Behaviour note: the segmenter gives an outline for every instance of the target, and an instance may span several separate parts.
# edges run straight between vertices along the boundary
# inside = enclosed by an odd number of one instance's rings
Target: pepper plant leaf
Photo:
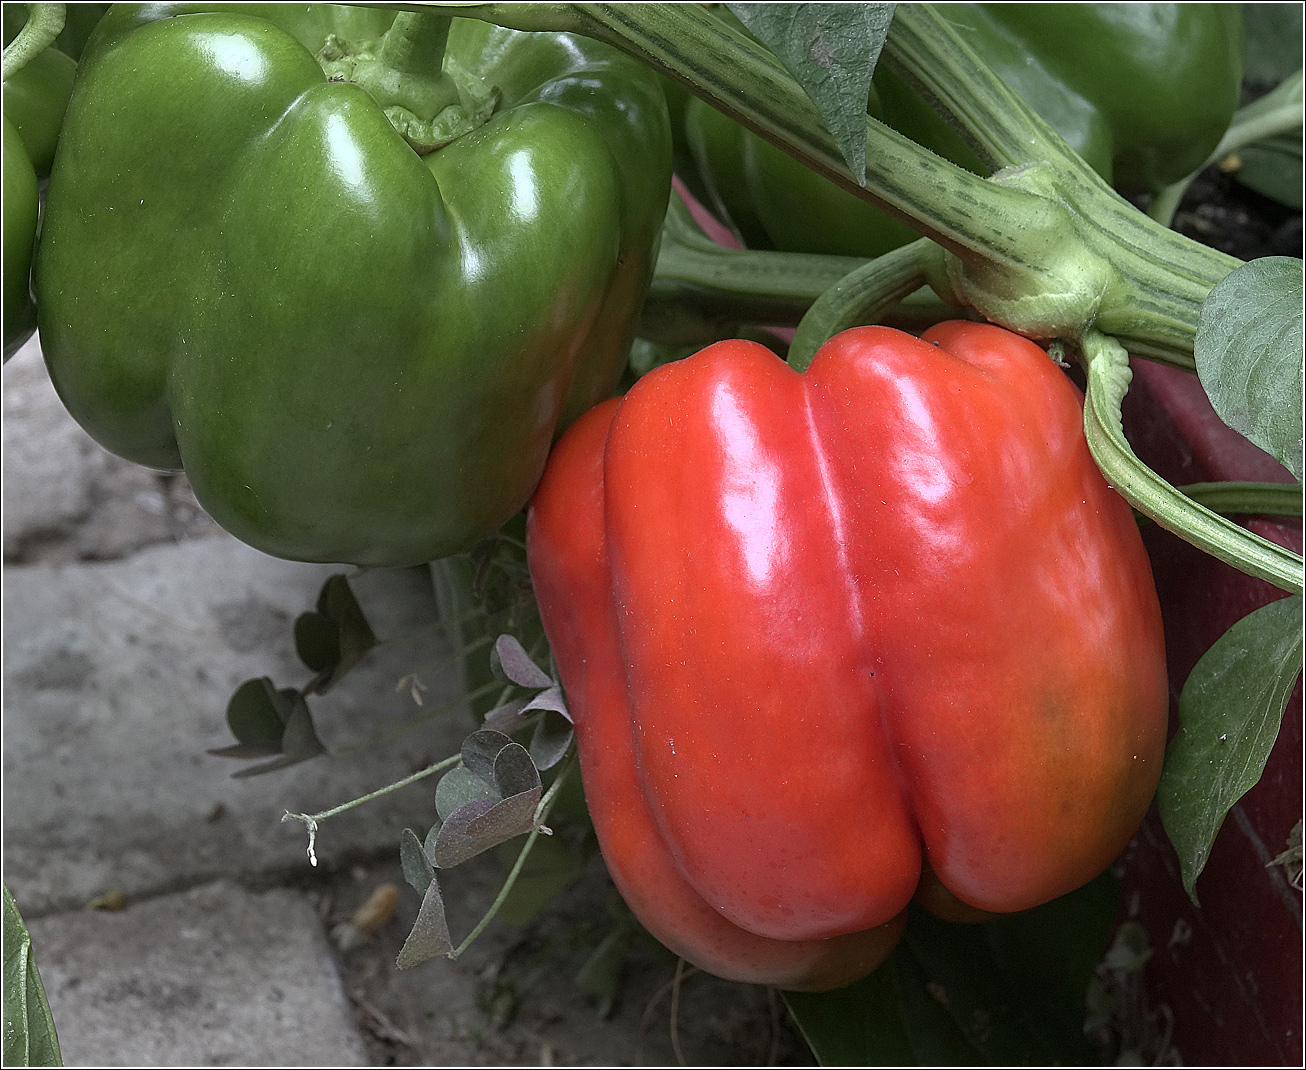
[[[1242,265],[1215,285],[1203,305],[1194,350],[1198,375],[1220,418],[1284,464],[1300,481],[1303,470],[1302,401],[1303,379],[1303,260],[1287,257],[1267,257]]]
[[[1179,856],[1183,886],[1196,904],[1195,882],[1204,867],[1217,834],[1229,809],[1259,780],[1278,733],[1285,706],[1303,662],[1302,596],[1293,596],[1262,606],[1232,626],[1197,663],[1185,684],[1179,701],[1179,730],[1168,747],[1156,799],[1162,823]]]
[[[890,3],[794,3],[752,4],[727,4],[730,11],[777,56],[816,106],[855,178],[862,183],[866,173],[866,114],[872,76],[890,26],[895,5]]]
[[[39,975],[33,953],[30,935],[6,884],[3,891],[3,1066],[62,1066],[62,1060],[53,1019]]]
[[[533,843],[531,851],[499,908],[497,918],[511,925],[523,926],[535,919],[578,875],[580,867],[568,846],[557,837],[539,836]],[[510,870],[523,847],[505,842],[499,849],[500,862],[505,870]]]
[[[918,1063],[899,995],[897,962],[892,958],[868,976],[850,985],[825,993],[784,992],[783,996],[793,1018],[819,1063],[824,1066],[910,1066]],[[973,1053],[962,1042],[950,1058],[939,1060],[939,1065],[968,1065],[976,1061]]]
[[[1245,81],[1267,89],[1302,67],[1303,8],[1301,4],[1283,3],[1245,3],[1243,9],[1245,56],[1244,75]]]
[[[1302,134],[1299,129],[1295,133],[1283,134],[1259,142],[1239,152],[1240,166],[1234,174],[1240,183],[1261,194],[1300,211],[1303,205],[1303,151]]]
[[[1083,1033],[1090,982],[1107,946],[1116,915],[1118,892],[1114,878],[1106,873],[1080,889],[1034,910],[977,925],[955,925],[913,907],[903,940],[881,968],[857,983],[825,994],[785,993],[783,998],[822,1065],[1084,1065],[1094,1060]]]

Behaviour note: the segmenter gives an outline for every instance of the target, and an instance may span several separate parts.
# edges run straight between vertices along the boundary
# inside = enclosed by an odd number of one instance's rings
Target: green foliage
[[[3,1065],[8,1066],[62,1066],[62,1061],[54,1023],[36,965],[29,934],[8,888],[3,886],[3,1006]]]
[[[1163,824],[1178,853],[1184,887],[1196,903],[1195,885],[1227,812],[1259,780],[1277,736],[1286,703],[1302,665],[1302,597],[1280,599],[1249,614],[1226,632],[1195,666],[1181,693],[1178,732],[1168,747],[1156,801]]]
[[[1302,476],[1303,304],[1303,267],[1300,258],[1268,257],[1241,266],[1215,286],[1203,305],[1194,351],[1198,375],[1215,409],[1223,421],[1280,460],[1300,481]]]
[[[950,924],[914,908],[903,941],[882,967],[861,981],[830,993],[785,993],[793,1016],[822,1065],[864,1066],[943,1065],[1082,1065],[1093,1060],[1084,1033],[1088,990],[1095,968],[1104,953],[1116,913],[1117,891],[1113,876],[1105,874],[1082,888],[1032,911],[973,926]]]
[[[378,642],[344,574],[329,578],[321,590],[315,612],[302,613],[295,623],[294,630],[296,650],[301,660],[310,669],[324,676],[316,690],[325,691],[359,661]]]
[[[736,4],[728,5],[731,12],[780,59],[818,109],[853,175],[862,181],[866,172],[866,112],[872,76],[887,34],[895,5],[891,3],[797,4]]]
[[[246,680],[231,697],[227,711],[228,725],[238,742],[230,746],[208,751],[215,756],[240,759],[271,758],[267,762],[239,770],[233,777],[242,778],[264,774],[312,759],[326,751],[318,737],[303,693],[295,689],[278,689],[269,677]]]
[[[1303,7],[1297,3],[1248,3],[1243,6],[1245,39],[1244,78],[1250,85],[1266,88],[1277,84],[1293,72],[1302,68]]]
[[[1238,181],[1259,193],[1287,206],[1302,210],[1303,151],[1301,130],[1294,133],[1279,134],[1250,146],[1239,153],[1241,164],[1236,174]]]

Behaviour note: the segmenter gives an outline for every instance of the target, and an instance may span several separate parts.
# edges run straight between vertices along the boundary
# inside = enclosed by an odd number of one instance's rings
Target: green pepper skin
[[[15,127],[25,146],[32,165],[39,176],[48,176],[76,72],[76,62],[56,48],[48,48],[32,58],[12,77],[3,82],[3,114]]]
[[[1237,105],[1241,79],[1242,13],[1238,4],[1075,4],[948,4],[940,6],[984,62],[1048,121],[1087,162],[1127,196],[1156,191],[1198,169],[1219,142]],[[807,169],[779,149],[739,127],[701,101],[693,98],[679,114],[697,173],[689,186],[707,190],[708,206],[725,215],[750,247],[876,257],[918,236],[907,227]],[[882,64],[875,73],[868,112],[939,154],[977,173],[988,174],[976,156],[911,89]]]
[[[1201,166],[1219,143],[1238,104],[1242,70],[1242,16],[1240,4],[1079,3],[1058,5],[1036,4],[957,5],[959,19],[1002,40],[1013,63],[1033,52],[1050,81],[1059,81],[1089,102],[1109,132],[1113,171],[1105,175],[1125,194],[1151,193],[1181,179]]]
[[[268,21],[230,13],[118,19],[116,10],[101,25],[82,63],[50,185],[37,272],[42,343],[53,382],[73,416],[106,448],[145,465],[184,468],[201,503],[225,529],[264,552],[291,559],[397,566],[439,558],[472,545],[521,509],[537,482],[556,431],[613,391],[647,285],[670,182],[670,131],[660,87],[641,66],[606,47],[566,35],[519,33],[468,20],[454,21],[446,53],[502,92],[502,104],[487,124],[423,158],[412,151],[363,89],[326,79],[310,52]]]
[[[29,289],[29,278],[38,219],[38,183],[31,161],[15,126],[6,115],[3,120],[3,324],[4,356],[7,360],[34,332],[36,316]]]

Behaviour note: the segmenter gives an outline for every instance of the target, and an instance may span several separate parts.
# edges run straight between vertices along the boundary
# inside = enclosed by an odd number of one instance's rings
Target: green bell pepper
[[[1126,195],[1155,192],[1196,170],[1216,147],[1238,103],[1241,75],[1242,12],[1237,4],[998,3],[940,5],[981,59],[1049,122],[1088,163]],[[705,203],[732,224],[749,247],[875,257],[918,236],[905,225],[829,182],[700,101],[682,94],[672,108],[683,128],[678,137],[678,171]],[[980,174],[989,173],[969,147],[882,61],[875,73],[867,109],[873,116],[957,164]],[[718,7],[720,18],[734,20]]]
[[[38,220],[38,181],[30,158],[14,124],[6,115],[3,119],[3,324],[4,358],[11,356],[34,332],[36,317],[29,290],[29,277]]]
[[[395,566],[439,558],[474,544],[524,507],[559,429],[612,392],[619,378],[647,286],[670,185],[670,131],[661,87],[644,68],[608,47],[564,34],[522,33],[440,15],[256,4],[257,19],[228,6],[214,14],[148,5],[106,15],[83,57],[50,183],[36,275],[41,337],[52,381],[73,416],[106,448],[145,465],[184,468],[201,504],[226,530],[267,553],[292,559]],[[349,47],[330,32],[376,29],[378,17],[395,21],[383,39]],[[328,75],[306,47],[321,45]]]
[[[25,147],[32,165],[39,176],[48,175],[76,72],[76,62],[56,48],[48,48],[32,58],[12,77],[3,82],[3,114],[15,127]]]
[[[23,54],[14,70],[7,61],[3,89],[4,144],[3,317],[4,359],[11,357],[35,331],[36,313],[30,290],[30,273],[40,214],[38,180],[48,174],[76,71],[76,62],[56,48],[44,45],[57,33],[57,23],[44,32],[38,30],[39,40],[19,48]],[[28,5],[10,4],[4,6],[4,43],[7,50],[28,22]]]

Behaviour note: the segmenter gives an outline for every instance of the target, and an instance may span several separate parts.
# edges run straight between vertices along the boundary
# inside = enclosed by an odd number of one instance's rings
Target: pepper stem
[[[382,39],[352,43],[330,35],[317,58],[329,78],[357,83],[380,105],[395,128],[420,155],[430,153],[485,123],[498,105],[498,91],[486,87],[478,77],[462,69],[446,51],[452,18],[427,10],[418,12],[402,11]]]
[[[1128,354],[1115,339],[1090,329],[1083,338],[1082,351],[1087,373],[1087,388],[1084,412],[1085,431],[1090,451],[1107,480],[1134,508],[1191,544],[1248,574],[1263,579],[1289,592],[1299,594],[1303,591],[1302,559],[1290,551],[1256,535],[1185,496],[1145,466],[1134,453],[1124,436],[1121,420],[1121,405],[1132,377]]]
[[[33,58],[52,45],[64,26],[66,11],[63,3],[28,3],[29,18],[17,36],[4,50],[0,64],[3,80],[7,81],[17,73]]]
[[[853,270],[816,300],[801,321],[789,348],[788,363],[797,371],[805,371],[820,347],[837,333],[854,326],[876,322],[889,307],[921,288],[942,258],[942,250],[928,239],[923,238],[883,255]]]
[[[452,88],[450,79],[442,71],[448,36],[452,21],[451,17],[428,12],[415,12],[401,11],[383,38],[380,57],[389,69],[401,78],[408,77],[429,80],[441,86]],[[443,106],[458,101],[455,87]]]

